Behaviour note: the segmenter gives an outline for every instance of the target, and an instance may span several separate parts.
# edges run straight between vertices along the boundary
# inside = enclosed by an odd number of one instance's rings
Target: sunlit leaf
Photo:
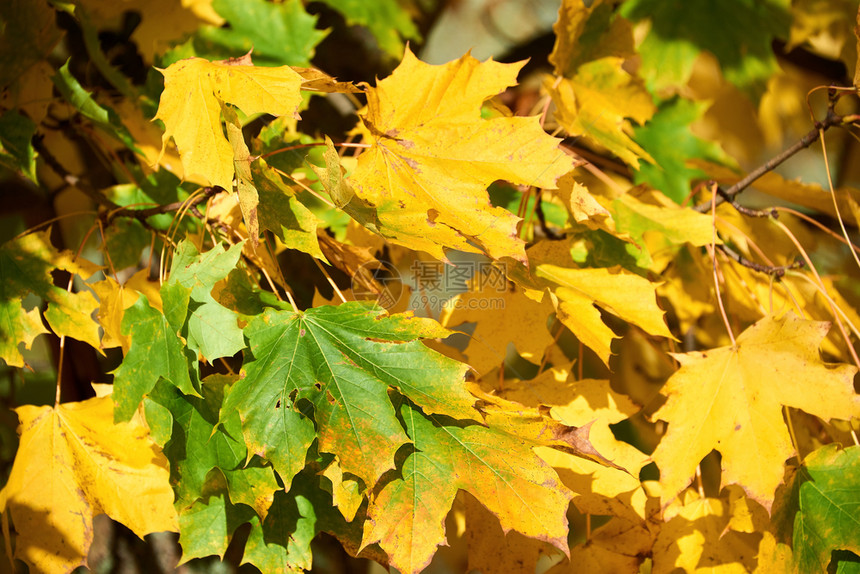
[[[186,177],[197,176],[226,189],[232,189],[233,171],[233,152],[221,126],[221,105],[232,104],[247,114],[269,113],[277,116],[296,115],[301,98],[299,91],[302,77],[288,67],[266,68],[249,65],[212,62],[196,58],[176,62],[164,70],[165,88],[161,98],[157,118],[163,121],[166,129],[163,138],[164,146],[173,137],[179,151]]]
[[[403,463],[401,475],[387,483],[369,507],[363,544],[378,542],[391,558],[391,564],[406,574],[418,572],[427,565],[444,537],[444,521],[458,490],[463,488],[498,516],[504,530],[515,530],[527,536],[546,541],[563,550],[567,551],[567,505],[572,495],[559,481],[554,471],[535,455],[528,441],[495,429],[473,424],[459,427],[443,417],[425,415],[405,403],[399,411],[414,445]]]
[[[660,468],[664,499],[669,500],[688,485],[700,460],[714,448],[722,454],[723,484],[740,484],[750,497],[770,509],[777,485],[783,480],[783,465],[794,449],[783,419],[783,405],[798,408],[826,419],[835,418],[849,419],[860,414],[860,398],[853,391],[854,367],[847,365],[831,367],[822,362],[817,349],[830,327],[827,323],[802,320],[790,314],[782,318],[765,317],[737,337],[737,345],[700,352],[674,355],[683,366],[667,383],[663,390],[669,400],[653,415],[669,422],[668,429],[652,457]]]
[[[482,103],[514,83],[521,64],[480,63],[470,55],[441,66],[432,66],[419,61],[408,49],[400,66],[374,88],[368,88],[368,107],[362,115],[362,133],[371,147],[359,156],[357,167],[349,179],[358,199],[375,212],[380,223],[377,231],[394,242],[425,251],[445,261],[444,247],[472,252],[483,251],[495,258],[506,256],[524,260],[524,245],[517,235],[517,218],[505,209],[491,207],[485,190],[493,181],[501,179],[520,184],[553,189],[559,177],[571,169],[573,161],[558,148],[558,141],[544,133],[537,118],[501,117],[482,121],[480,113]],[[416,92],[424,95],[419,99],[411,98]]]
[[[409,440],[396,417],[388,393],[389,388],[396,389],[432,412],[463,418],[473,418],[479,415],[472,407],[475,399],[466,390],[462,380],[466,367],[428,349],[415,339],[445,337],[449,332],[431,320],[402,315],[383,317],[384,310],[355,302],[334,307],[323,306],[300,313],[270,309],[250,322],[245,329],[253,358],[245,362],[243,378],[233,385],[222,412],[238,411],[242,419],[244,434],[249,451],[271,460],[286,484],[304,466],[306,452],[314,436],[314,424],[303,413],[302,401],[311,402],[321,451],[336,454],[344,471],[352,473],[371,486],[386,470],[394,468],[394,452]]]

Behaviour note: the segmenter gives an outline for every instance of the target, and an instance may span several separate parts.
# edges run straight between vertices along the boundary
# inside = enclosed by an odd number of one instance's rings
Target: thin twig
[[[557,240],[563,238],[564,234],[560,235],[550,228],[548,227],[542,205],[542,191],[538,190],[535,209],[534,211],[537,216],[540,228],[547,238],[551,240]]]
[[[713,268],[714,286],[719,309],[733,347],[736,347],[736,340],[734,335],[722,300],[718,271],[718,265],[715,251],[717,243],[716,214],[717,185],[714,183],[712,192],[711,203],[712,227],[712,243],[706,247],[712,259]]]
[[[823,121],[815,123],[814,127],[797,142],[793,145],[755,169],[742,179],[727,189],[720,192],[720,196],[716,201],[717,206],[727,200],[731,200],[765,174],[773,170],[785,161],[818,140],[823,132],[835,125],[841,124],[845,118],[830,110]],[[694,210],[704,213],[712,208],[712,202],[708,201],[695,207]]]
[[[326,146],[326,142],[314,142],[316,143],[299,144],[277,149],[266,153],[259,156],[260,158],[265,159],[273,155],[299,149]],[[371,147],[370,144],[362,143],[355,143],[343,142],[332,144],[336,147],[340,147],[345,148],[349,147],[356,148],[367,148]]]
[[[786,271],[790,269],[796,269],[804,266],[804,260],[797,260],[789,265],[779,266],[768,265],[757,263],[746,258],[733,250],[725,244],[721,244],[716,247],[734,261],[744,266],[759,272],[776,277],[780,277],[784,276]]]
[[[777,218],[778,216],[778,212],[775,208],[763,209],[759,210],[746,207],[738,203],[727,195],[725,191],[718,187],[718,193],[725,203],[727,203],[740,213],[749,217],[758,218],[772,217]]]

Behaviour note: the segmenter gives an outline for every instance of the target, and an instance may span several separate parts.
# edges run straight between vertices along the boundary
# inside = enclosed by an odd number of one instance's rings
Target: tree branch
[[[721,252],[734,261],[744,266],[759,272],[779,278],[783,276],[787,270],[803,267],[805,263],[801,260],[785,266],[773,266],[757,263],[746,258],[733,250],[725,244],[716,245]]]
[[[831,107],[823,121],[816,121],[813,128],[796,143],[754,170],[738,182],[727,189],[720,191],[720,197],[716,198],[716,203],[720,204],[726,201],[731,201],[739,194],[764,175],[773,170],[786,160],[806,148],[819,139],[821,133],[832,127],[843,123],[845,118],[835,113]],[[703,213],[711,209],[711,202],[709,201],[694,207],[696,211]]]

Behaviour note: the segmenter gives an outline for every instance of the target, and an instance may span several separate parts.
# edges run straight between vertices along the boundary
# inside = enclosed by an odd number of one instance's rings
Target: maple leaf
[[[555,114],[560,125],[571,135],[583,135],[587,141],[603,146],[633,167],[638,167],[640,159],[653,160],[649,154],[631,138],[632,126],[626,117],[642,124],[654,114],[655,106],[642,81],[621,68],[624,60],[634,55],[632,27],[625,19],[613,14],[610,6],[600,1],[586,4],[583,0],[565,0],[559,11],[559,18],[553,28],[556,34],[555,46],[549,58],[555,69],[556,80],[547,79],[545,84],[557,107]]]
[[[663,319],[663,311],[657,306],[655,284],[618,266],[610,269],[590,268],[577,269],[548,264],[537,264],[534,274],[557,285],[553,291],[558,299],[557,307],[559,320],[566,326],[587,346],[596,352],[608,366],[611,340],[616,336],[602,320],[596,305],[654,335],[673,337]]]
[[[9,512],[18,533],[15,556],[25,561],[33,571],[44,572],[70,571],[86,563],[86,558],[93,535],[93,517],[103,513],[122,523],[141,537],[152,532],[178,529],[176,514],[173,508],[173,492],[168,479],[167,461],[148,437],[146,429],[139,422],[113,424],[113,407],[110,397],[98,397],[81,402],[61,404],[55,407],[22,406],[16,409],[20,420],[20,446],[8,482],[0,494],[0,509]]]
[[[804,320],[789,314],[781,318],[765,317],[738,336],[736,346],[676,355],[682,366],[669,380],[663,390],[669,399],[653,416],[669,422],[668,429],[651,457],[660,467],[664,501],[670,499],[687,486],[699,462],[714,448],[722,453],[723,483],[741,485],[750,497],[770,510],[776,487],[782,482],[784,461],[795,451],[783,420],[783,406],[798,408],[825,419],[860,417],[860,398],[853,392],[853,378],[856,368],[848,365],[829,367],[822,362],[817,349],[829,329],[829,323]]]
[[[212,7],[230,26],[222,26],[223,22],[212,22],[215,26],[201,26],[189,41],[173,50],[168,56],[179,57],[197,56],[212,60],[243,56],[253,49],[254,59],[266,66],[286,65],[291,66],[306,66],[313,57],[315,47],[328,35],[328,31],[316,28],[318,16],[308,14],[300,0],[290,0],[274,3],[263,0],[212,0]]]
[[[131,337],[131,345],[121,364],[114,372],[114,382],[115,388],[112,396],[116,406],[115,415],[118,421],[126,421],[131,418],[144,396],[154,388],[161,376],[176,386],[186,394],[198,395],[189,373],[189,358],[185,353],[185,348],[175,330],[160,311],[151,307],[146,296],[141,295],[137,300],[125,313],[122,320],[122,334]]]
[[[183,395],[177,388],[166,384],[158,384],[148,398],[170,411],[167,433],[172,438],[164,445],[164,453],[174,467],[177,480],[175,505],[181,516],[198,500],[207,497],[207,488],[211,484],[210,471],[217,468],[226,483],[230,501],[235,504],[244,504],[254,509],[258,516],[265,518],[273,499],[274,492],[279,489],[271,466],[263,467],[249,462],[245,446],[241,439],[241,422],[236,411],[225,415],[219,422],[219,413],[225,389],[234,383],[233,378],[222,375],[211,375],[202,381],[202,398]],[[187,452],[193,452],[195,456],[188,456]]]
[[[177,246],[169,278],[160,289],[166,318],[175,331],[179,334],[187,319],[187,342],[188,348],[198,351],[210,362],[219,357],[232,356],[245,347],[242,331],[238,326],[236,313],[216,302],[211,293],[215,284],[226,277],[235,267],[241,255],[242,243],[236,244],[226,250],[219,244],[201,255],[191,241],[184,241]]]
[[[197,177],[228,190],[232,189],[234,152],[224,135],[221,123],[222,106],[230,103],[248,115],[267,113],[277,116],[286,115],[297,116],[302,79],[300,75],[288,67],[269,68],[208,61],[197,58],[190,58],[171,65],[162,71],[165,79],[165,88],[162,94],[156,119],[162,120],[165,125],[162,153],[170,138],[174,139],[181,158],[186,178]]]
[[[658,111],[646,125],[634,128],[634,140],[650,153],[655,163],[641,164],[634,176],[634,183],[648,182],[654,189],[659,190],[679,204],[685,201],[691,192],[691,180],[706,178],[706,174],[700,169],[689,165],[690,161],[700,159],[735,168],[735,163],[716,142],[702,140],[691,131],[690,125],[702,115],[707,108],[705,102],[694,102],[678,98],[674,98],[660,104]]]
[[[252,509],[244,505],[232,505],[226,493],[220,492],[210,496],[206,499],[196,501],[179,516],[179,543],[183,550],[182,561],[214,555],[223,557],[236,529],[245,523],[253,520],[255,515]]]
[[[860,518],[857,511],[857,502],[860,498],[860,447],[854,446],[842,450],[835,444],[828,444],[811,453],[804,459],[803,464],[793,476],[790,488],[786,489],[785,505],[781,510],[790,512],[774,512],[774,521],[782,531],[793,532],[794,567],[797,572],[828,571],[833,551],[842,550],[860,555]]]
[[[321,474],[330,482],[330,487],[323,482],[322,487],[332,495],[333,506],[337,506],[346,521],[352,522],[364,498],[361,481],[349,475],[345,475],[336,457],[332,461]]]
[[[75,338],[98,349],[99,345],[98,324],[90,317],[98,306],[96,300],[88,290],[76,293],[54,286],[51,273],[56,268],[87,278],[100,267],[82,259],[73,259],[69,251],[59,252],[50,244],[49,231],[28,234],[8,242],[0,246],[0,323],[0,357],[10,366],[24,366],[23,358],[17,346],[22,342],[28,349],[37,335],[48,332],[43,325],[37,308],[25,310],[24,297],[32,293],[48,302],[44,315],[55,334]]]
[[[382,50],[395,58],[399,58],[403,52],[404,46],[401,36],[405,39],[420,40],[420,34],[405,6],[401,5],[395,0],[377,0],[373,2],[366,2],[362,0],[321,0],[343,14],[349,26],[363,25],[373,34]]]
[[[489,428],[475,424],[460,426],[442,417],[425,415],[410,405],[403,404],[399,411],[414,445],[402,464],[401,475],[385,484],[370,504],[362,545],[377,542],[390,555],[391,565],[406,573],[418,572],[430,562],[437,546],[444,541],[444,522],[459,488],[469,492],[498,517],[505,532],[515,530],[526,536],[543,540],[567,552],[567,507],[572,495],[559,481],[554,471],[535,454],[529,441],[493,427]]]
[[[677,504],[680,508],[675,516],[662,526],[653,547],[654,573],[667,574],[682,569],[686,572],[704,572],[722,571],[743,573],[752,571],[756,548],[749,538],[728,529],[730,514],[726,500],[711,498],[700,498],[697,493],[688,490]]]
[[[635,22],[650,18],[652,26],[637,50],[643,59],[641,73],[654,91],[680,86],[686,83],[692,72],[695,60],[703,50],[712,53],[719,60],[725,78],[746,92],[756,104],[765,91],[768,78],[778,72],[779,68],[771,44],[774,37],[786,37],[788,32],[787,14],[790,2],[786,0],[770,0],[750,3],[745,0],[732,0],[713,5],[707,10],[690,3],[667,3],[656,0],[636,0],[626,3],[620,10],[621,14]]]
[[[556,548],[544,541],[526,537],[515,531],[504,531],[496,517],[473,496],[464,492],[463,496],[465,511],[466,529],[464,535],[469,547],[467,572],[478,570],[482,574],[507,574],[514,571],[531,572],[535,571],[541,555],[554,557],[562,554]]]
[[[509,344],[513,344],[519,354],[524,358],[533,362],[539,362],[546,348],[554,342],[547,326],[547,318],[554,310],[548,296],[541,302],[535,302],[525,296],[522,291],[500,290],[488,281],[483,283],[481,290],[461,293],[453,301],[452,311],[439,319],[444,326],[457,325],[468,322],[475,322],[476,326],[470,337],[469,345],[464,351],[470,365],[481,376],[504,362]],[[503,309],[506,319],[501,325],[490,318]],[[487,301],[492,301],[492,308],[485,305]]]
[[[375,212],[380,224],[378,232],[395,243],[425,251],[444,261],[444,247],[471,252],[485,252],[495,258],[506,256],[525,261],[524,242],[517,237],[517,217],[506,210],[491,205],[485,188],[497,179],[544,188],[555,188],[557,179],[573,167],[572,159],[558,148],[558,140],[543,133],[538,118],[504,117],[481,120],[481,103],[514,84],[522,64],[482,63],[468,55],[438,67],[420,62],[407,47],[403,60],[393,74],[367,90],[368,106],[361,114],[361,133],[370,147],[359,156],[357,165],[349,180],[358,199]]]
[[[367,485],[374,485],[382,473],[394,466],[394,453],[408,439],[396,417],[388,393],[389,386],[411,398],[430,412],[446,414],[462,420],[479,416],[472,406],[475,400],[464,388],[463,376],[467,367],[428,349],[415,339],[445,337],[451,333],[432,320],[417,318],[407,314],[384,317],[385,310],[353,301],[336,307],[323,305],[300,313],[270,309],[250,321],[244,332],[249,341],[253,360],[247,360],[243,368],[245,376],[233,385],[221,413],[238,410],[242,419],[244,436],[250,452],[270,459],[286,484],[305,464],[306,452],[315,435],[313,422],[298,410],[303,398],[313,405],[320,451],[337,454],[344,471],[358,476]]]

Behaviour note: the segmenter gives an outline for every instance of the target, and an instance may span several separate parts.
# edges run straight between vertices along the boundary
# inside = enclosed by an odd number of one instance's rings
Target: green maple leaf
[[[26,176],[34,183],[38,183],[36,175],[36,155],[31,142],[32,138],[35,134],[37,126],[31,119],[11,109],[0,116],[0,165]]]
[[[274,3],[263,0],[214,0],[211,7],[229,23],[229,27],[204,26],[200,28],[190,40],[167,55],[164,63],[169,64],[184,58],[195,56],[216,60],[242,56],[252,50],[255,63],[259,65],[274,66],[286,65],[295,66],[307,66],[313,57],[315,48],[327,35],[329,31],[316,29],[317,17],[308,14],[300,0],[290,0],[280,3]]]
[[[242,330],[238,327],[236,313],[223,306],[212,297],[211,292],[215,284],[226,277],[235,267],[241,254],[242,244],[234,245],[225,251],[223,246],[218,246],[200,255],[190,241],[183,241],[178,247],[175,254],[169,280],[162,287],[162,296],[165,312],[169,322],[179,332],[187,317],[188,322],[187,337],[188,347],[199,352],[210,362],[216,358],[234,355],[245,346]]]
[[[394,467],[394,452],[409,440],[396,417],[388,393],[390,388],[398,390],[431,412],[462,418],[475,418],[479,414],[471,408],[475,399],[464,389],[463,376],[467,367],[430,350],[415,339],[445,337],[450,333],[434,321],[405,314],[386,317],[384,310],[356,301],[335,307],[325,306],[298,313],[271,309],[251,321],[245,329],[254,359],[245,361],[244,376],[231,388],[222,412],[238,410],[242,419],[245,439],[250,451],[271,460],[286,485],[305,464],[305,455],[316,433],[319,437],[320,451],[338,454],[344,471],[357,475],[368,485],[375,484],[381,474]],[[304,401],[310,401],[317,429],[301,409]]]
[[[833,551],[848,551],[860,556],[860,447],[852,446],[841,450],[837,444],[829,444],[809,454],[795,476],[782,507],[774,511],[774,522],[784,534],[793,529],[793,552],[797,572],[827,572]],[[846,567],[851,563],[839,560],[840,568]]]
[[[396,0],[377,0],[370,2],[363,0],[321,0],[342,14],[348,25],[360,25],[365,27],[373,34],[382,50],[391,56],[398,58],[402,57],[404,46],[402,38],[416,40],[420,39],[420,34],[406,11],[400,6]]]
[[[202,383],[202,398],[183,395],[175,387],[164,384],[157,385],[149,398],[169,411],[172,419],[171,427],[175,424],[178,430],[173,432],[171,440],[165,445],[164,452],[173,466],[178,480],[176,488],[176,505],[181,514],[196,501],[204,497],[209,474],[214,468],[220,471],[226,482],[230,500],[234,504],[244,504],[253,508],[259,516],[264,517],[273,499],[273,494],[279,488],[272,468],[247,465],[247,450],[241,439],[241,422],[236,412],[229,414],[219,423],[219,413],[225,389],[233,382],[232,378],[224,375],[210,375]]]
[[[221,492],[211,496],[205,500],[199,500],[179,516],[180,535],[179,540],[183,554],[182,561],[214,555],[223,557],[237,528],[255,518],[254,510],[244,505],[233,505],[226,494]]]
[[[25,311],[23,298],[32,293],[48,302],[45,317],[56,335],[72,337],[98,349],[99,345],[98,325],[92,318],[92,314],[99,307],[97,301],[89,291],[71,292],[54,285],[51,274],[55,268],[88,277],[100,267],[81,259],[73,260],[69,252],[59,252],[50,244],[49,231],[24,235],[0,246],[0,357],[10,366],[23,366],[23,358],[18,348],[20,342],[28,349],[37,335],[48,332],[43,325],[37,307]]]
[[[161,377],[180,389],[185,394],[198,395],[190,376],[191,363],[185,352],[185,347],[165,316],[157,309],[151,307],[145,295],[141,294],[133,306],[126,310],[122,320],[121,329],[123,334],[131,337],[131,346],[121,365],[114,372],[114,389],[112,394],[115,405],[114,417],[117,422],[130,420],[144,396],[151,392]]]
[[[401,475],[384,485],[369,507],[363,544],[378,542],[391,558],[391,564],[404,573],[419,572],[429,563],[437,547],[444,539],[444,523],[458,490],[467,490],[499,517],[503,528],[547,541],[566,551],[568,531],[566,513],[572,494],[562,485],[555,472],[534,453],[528,441],[495,428],[472,424],[463,426],[439,416],[426,416],[411,405],[403,405],[399,411],[414,444],[402,465]]]
[[[689,160],[702,159],[719,164],[734,167],[734,163],[718,144],[700,139],[691,132],[690,125],[702,115],[708,105],[678,98],[674,98],[661,104],[656,114],[643,126],[634,128],[634,140],[647,151],[656,163],[640,162],[638,170],[634,173],[634,182],[638,184],[644,182],[659,190],[678,203],[682,203],[691,193],[691,180],[708,177],[702,170],[688,165]]]
[[[787,38],[789,30],[788,0],[702,0],[698,1],[632,0],[620,6],[620,14],[635,22],[645,19],[651,19],[651,28],[638,50],[642,58],[640,72],[652,92],[685,84],[689,78],[695,61],[701,51],[708,51],[717,57],[726,79],[748,94],[756,104],[765,91],[767,81],[779,68],[771,44],[774,37]]]
[[[251,528],[242,562],[251,562],[263,572],[286,572],[310,570],[312,563],[311,542],[318,533],[325,532],[337,537],[350,553],[355,554],[361,540],[361,520],[348,524],[333,506],[331,496],[320,487],[319,478],[310,467],[294,478],[289,492],[278,492],[267,517],[262,521],[255,517],[251,522]],[[384,560],[384,555],[377,552],[377,558]]]
[[[257,160],[251,164],[253,183],[259,195],[259,205],[258,214],[260,226],[271,231],[281,239],[287,247],[299,250],[320,259],[325,260],[320,248],[317,236],[318,219],[307,207],[300,202],[296,192],[284,183],[281,177],[276,173],[262,160]]]

